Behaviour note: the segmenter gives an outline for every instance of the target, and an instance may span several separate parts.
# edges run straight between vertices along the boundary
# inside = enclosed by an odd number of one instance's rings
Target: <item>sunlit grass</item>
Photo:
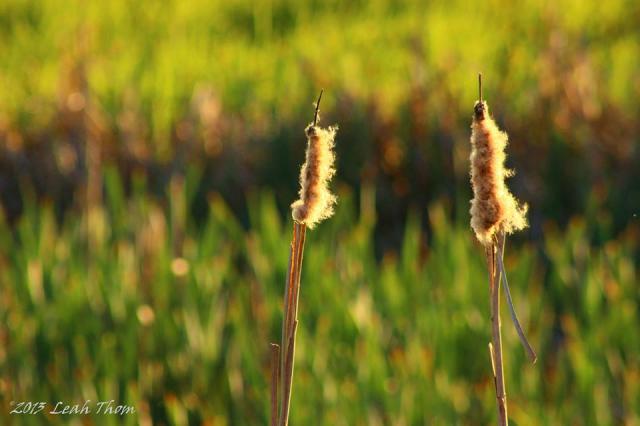
[[[282,292],[287,266],[288,228],[269,193],[256,193],[250,200],[251,219],[248,230],[236,220],[219,196],[211,196],[208,219],[199,226],[186,214],[183,223],[171,222],[171,210],[140,192],[124,200],[116,180],[110,178],[106,208],[103,245],[93,248],[91,262],[86,256],[83,220],[71,212],[59,226],[50,207],[29,203],[15,230],[2,226],[0,253],[3,382],[0,399],[6,408],[10,400],[78,401],[114,398],[137,407],[137,416],[124,418],[131,425],[150,417],[178,425],[184,417],[196,422],[207,419],[229,424],[266,424],[268,420],[269,341],[280,333]],[[454,224],[440,203],[413,213],[407,223],[402,251],[376,260],[372,242],[374,219],[368,212],[372,193],[362,193],[363,216],[354,216],[355,200],[343,190],[337,215],[308,237],[315,254],[305,259],[298,340],[292,424],[382,424],[392,422],[489,423],[495,416],[494,392],[485,347],[489,337],[486,271],[466,223]],[[566,231],[548,229],[544,246],[512,245],[506,259],[523,322],[540,354],[537,366],[530,366],[514,332],[505,327],[504,348],[512,420],[520,424],[603,424],[638,420],[637,403],[640,389],[636,356],[640,343],[634,330],[638,322],[636,288],[638,268],[634,258],[636,227],[600,248],[589,245],[584,221],[574,220]],[[184,181],[185,194],[194,193],[197,173]],[[427,217],[433,233],[425,235],[420,226],[421,217]],[[171,226],[186,229],[178,247]],[[25,424],[40,424],[38,419],[24,417]]]

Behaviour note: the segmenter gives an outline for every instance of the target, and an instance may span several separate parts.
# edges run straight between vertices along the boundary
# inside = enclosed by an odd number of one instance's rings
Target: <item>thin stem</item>
[[[497,238],[502,239],[502,251],[498,257],[497,255],[498,264],[501,274],[504,280],[504,290],[512,321],[515,327],[520,340],[531,362],[535,363],[537,359],[537,356],[535,351],[530,344],[521,326],[513,304],[503,260],[506,235],[502,232]]]
[[[316,103],[313,125],[314,127],[317,125],[317,121],[319,116],[319,107],[323,92],[323,90],[322,88],[320,94]]]
[[[508,426],[507,401],[504,379],[501,332],[500,314],[500,299],[499,295],[500,283],[500,275],[496,273],[496,245],[493,244],[486,249],[487,262],[489,271],[491,310],[492,340],[490,347],[490,351],[492,355],[492,362],[497,405],[499,426]]]
[[[278,344],[271,343],[271,390],[271,421],[270,426],[277,426],[278,420],[278,392],[279,388],[278,386],[280,370],[280,348]]]
[[[482,75],[480,72],[478,75],[478,93],[479,97],[478,101],[474,104],[474,115],[476,120],[484,120],[485,116],[485,104],[482,99],[483,96],[482,91]]]
[[[282,347],[280,363],[281,367],[282,396],[279,424],[279,426],[288,426],[295,354],[295,341],[298,321],[297,317],[300,282],[300,277],[303,255],[306,230],[306,225],[294,222],[292,239],[284,302],[284,311],[282,339]]]

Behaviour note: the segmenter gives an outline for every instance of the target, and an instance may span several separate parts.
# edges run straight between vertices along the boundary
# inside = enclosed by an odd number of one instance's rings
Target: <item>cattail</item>
[[[306,228],[312,228],[321,221],[332,216],[336,198],[328,189],[329,181],[335,173],[334,138],[338,127],[321,128],[317,126],[320,101],[323,94],[322,90],[316,104],[314,120],[305,130],[307,138],[306,159],[301,169],[299,199],[292,204],[293,229],[284,299],[284,310],[281,347],[276,344],[271,345],[272,360],[271,395],[271,426],[288,426],[292,390],[297,328],[298,324],[298,303],[300,287],[300,281],[305,242]]]
[[[333,151],[334,139],[337,130],[336,126],[324,129],[311,123],[305,130],[307,138],[306,160],[301,169],[300,176],[300,183],[301,187],[299,193],[300,198],[291,205],[293,219],[297,222],[303,224],[312,229],[321,221],[332,216],[334,212],[333,208],[336,202],[336,197],[328,190],[328,184],[335,172],[334,166],[335,156]]]
[[[502,258],[504,254],[506,235],[527,226],[526,219],[527,206],[518,202],[506,187],[505,179],[513,175],[513,171],[504,168],[504,164],[506,156],[504,151],[508,140],[507,134],[499,130],[494,120],[490,117],[487,104],[482,99],[482,77],[478,75],[479,99],[474,106],[471,141],[472,149],[470,158],[471,168],[471,180],[474,196],[471,202],[471,225],[478,240],[484,245],[489,273],[491,316],[491,330],[492,338],[489,347],[495,387],[498,413],[498,425],[508,426],[508,414],[504,375],[500,315],[500,300],[499,293],[503,277],[505,294],[511,317],[521,342],[532,362],[536,361],[536,356],[523,331],[514,308]]]
[[[506,156],[504,151],[508,140],[507,134],[499,129],[494,121],[490,116],[486,102],[481,100],[475,103],[473,119],[471,141],[472,149],[470,158],[471,166],[471,179],[474,195],[471,205],[471,225],[478,239],[484,246],[492,245],[494,235],[501,231],[508,234],[526,227],[527,223],[526,219],[527,205],[519,203],[506,187],[505,179],[513,175],[513,171],[504,168],[504,164]]]

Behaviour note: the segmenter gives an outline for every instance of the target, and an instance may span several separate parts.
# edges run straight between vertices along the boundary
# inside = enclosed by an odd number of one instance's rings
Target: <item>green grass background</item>
[[[0,424],[157,424],[262,425],[268,422],[269,342],[278,341],[291,226],[288,205],[293,199],[304,146],[303,130],[320,87],[324,87],[324,124],[338,123],[337,215],[308,233],[304,262],[291,424],[296,425],[481,425],[496,422],[495,401],[487,344],[490,339],[487,274],[482,252],[468,227],[468,125],[477,90],[476,71],[485,74],[485,94],[501,126],[509,130],[514,193],[531,204],[531,230],[508,241],[505,262],[520,318],[539,354],[538,365],[529,365],[505,310],[503,328],[509,414],[516,425],[640,425],[639,238],[638,116],[640,104],[640,6],[634,1],[479,2],[357,1],[105,1],[6,0],[0,3],[0,179],[7,219],[0,224]],[[137,407],[132,416],[10,416],[11,401],[81,402],[111,399]],[[101,142],[102,201],[90,210],[84,205],[83,147],[96,132]],[[72,110],[77,93],[84,99],[87,113]]]
[[[170,206],[163,206],[140,193],[126,200],[120,195],[115,173],[107,186],[109,202],[98,216],[103,223],[92,238],[99,242],[87,251],[84,218],[69,218],[58,228],[51,207],[29,208],[14,233],[2,227],[2,400],[4,421],[19,424],[67,424],[69,419],[41,416],[12,418],[6,413],[9,400],[75,401],[113,399],[136,406],[139,414],[123,418],[126,425],[153,419],[156,424],[267,424],[268,412],[269,342],[279,340],[283,286],[287,264],[291,222],[277,211],[272,193],[257,193],[250,195],[250,229],[243,228],[219,197],[210,198],[210,215],[204,226],[179,220],[194,188],[188,178],[183,191],[172,194]],[[372,193],[365,190],[360,201],[343,191],[336,216],[308,234],[300,300],[300,319],[291,424],[489,424],[495,420],[495,401],[487,346],[490,336],[487,278],[482,252],[465,223],[449,221],[445,207],[438,203],[408,217],[401,251],[376,262],[372,243],[375,215],[371,213]],[[507,248],[506,265],[520,316],[539,355],[538,364],[530,365],[504,310],[505,367],[511,419],[518,425],[559,424],[637,424],[640,393],[637,288],[638,227],[596,249],[585,238],[587,221],[575,218],[565,230],[548,227],[542,248],[526,244]],[[172,267],[174,250],[181,250],[188,265],[187,273]],[[421,219],[427,218],[433,229],[428,248],[422,244]],[[88,424],[120,424],[117,418],[92,416]],[[146,320],[139,307],[148,305],[155,313],[153,321]],[[363,214],[354,214],[358,203]]]

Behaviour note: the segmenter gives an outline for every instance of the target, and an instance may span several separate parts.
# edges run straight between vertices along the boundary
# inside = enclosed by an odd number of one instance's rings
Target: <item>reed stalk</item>
[[[271,426],[287,426],[289,419],[292,391],[296,341],[296,335],[298,324],[298,304],[300,288],[300,282],[306,233],[307,228],[312,228],[322,220],[331,216],[336,199],[327,188],[328,182],[335,172],[334,167],[333,140],[336,128],[322,129],[317,126],[320,100],[322,96],[322,91],[316,103],[313,123],[306,130],[307,140],[306,160],[300,172],[300,199],[292,203],[293,228],[284,298],[284,310],[281,346],[271,343]]]
[[[278,418],[278,394],[279,388],[278,388],[280,369],[280,349],[279,345],[272,343],[271,346],[271,378],[270,382],[271,384],[270,395],[271,417],[270,426],[277,426]]]
[[[494,380],[499,426],[508,426],[508,413],[503,361],[500,313],[500,289],[502,282],[511,317],[519,338],[531,361],[535,364],[536,354],[526,338],[519,321],[513,304],[503,261],[506,239],[506,235],[526,227],[526,218],[527,206],[518,202],[509,191],[504,180],[513,175],[513,171],[504,168],[504,164],[506,157],[505,150],[507,143],[507,135],[499,129],[489,114],[488,106],[482,99],[482,80],[479,74],[479,98],[474,107],[471,141],[472,149],[470,160],[471,166],[471,180],[474,196],[471,202],[471,226],[478,240],[484,247],[489,276],[491,333],[489,349]]]
[[[296,336],[298,321],[297,316],[300,285],[300,275],[302,266],[306,228],[304,224],[294,222],[289,264],[287,276],[287,284],[285,288],[284,303],[284,315],[282,333],[280,368],[281,394],[281,402],[279,422],[279,426],[286,426],[288,423],[291,399],[292,383],[294,369]]]
[[[497,262],[496,258],[500,256],[502,251],[495,243],[485,248],[489,276],[490,298],[491,325],[492,335],[489,347],[492,365],[498,414],[498,424],[502,426],[508,425],[508,416],[507,401],[504,376],[500,312],[500,295],[501,275],[497,269]]]

